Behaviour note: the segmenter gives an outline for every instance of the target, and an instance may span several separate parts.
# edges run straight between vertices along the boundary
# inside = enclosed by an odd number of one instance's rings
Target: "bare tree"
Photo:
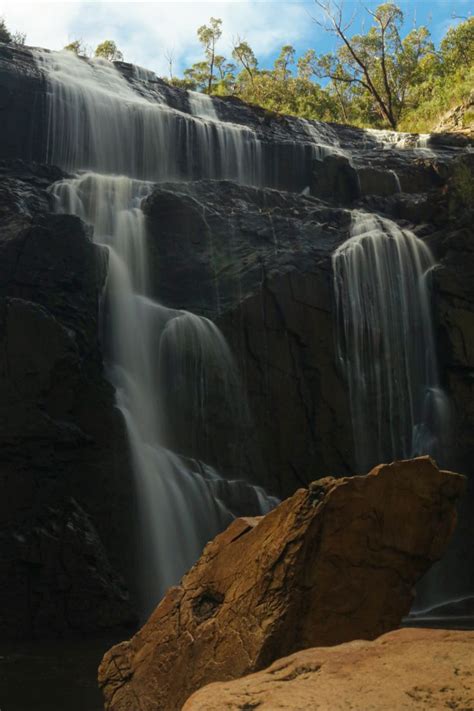
[[[165,60],[167,61],[170,81],[174,80],[173,79],[173,75],[174,53],[174,48],[170,49],[167,49],[164,54]]]

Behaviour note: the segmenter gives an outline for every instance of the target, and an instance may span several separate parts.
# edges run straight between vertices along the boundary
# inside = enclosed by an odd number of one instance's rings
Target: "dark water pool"
[[[115,638],[101,638],[60,641],[0,644],[0,711],[103,711],[102,698],[97,686],[97,668],[104,653],[119,640]]]

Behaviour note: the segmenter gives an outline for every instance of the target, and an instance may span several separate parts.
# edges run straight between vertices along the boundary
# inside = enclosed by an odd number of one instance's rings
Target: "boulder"
[[[238,519],[205,548],[203,555],[178,586],[170,589],[143,628],[129,641],[116,645],[105,655],[98,673],[107,711],[128,711],[139,707],[141,711],[178,710],[192,693],[207,683],[237,678],[265,667],[279,657],[313,646],[329,646],[360,638],[369,640],[397,627],[412,605],[414,584],[444,550],[456,523],[455,502],[465,486],[463,476],[439,470],[429,457],[376,466],[368,475],[342,479],[324,478],[299,491],[263,518]]]
[[[373,711],[453,709],[472,709],[474,702],[474,632],[438,630],[402,629],[384,635],[373,642],[355,641],[329,648],[315,648],[302,651],[277,661],[265,670],[232,682],[212,684],[197,692],[184,704],[183,711],[238,711],[244,709],[276,709],[318,711],[345,711],[349,709],[369,709]]]

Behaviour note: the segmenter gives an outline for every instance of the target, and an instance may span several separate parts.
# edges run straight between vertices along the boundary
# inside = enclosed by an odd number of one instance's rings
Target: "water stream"
[[[179,116],[165,105],[150,102],[137,95],[112,64],[99,60],[88,62],[68,53],[39,52],[37,59],[48,81],[49,134],[48,149],[49,160],[75,173],[50,188],[58,211],[75,214],[94,227],[94,240],[108,249],[108,276],[103,302],[104,344],[109,378],[115,388],[117,404],[126,422],[136,489],[139,524],[137,545],[138,593],[143,616],[149,614],[169,585],[175,584],[196,560],[205,544],[230,523],[234,511],[249,505],[248,513],[266,513],[277,501],[246,482],[224,480],[212,467],[189,460],[169,448],[179,442],[173,423],[173,412],[186,410],[194,420],[206,420],[207,395],[212,383],[218,387],[222,410],[233,413],[239,380],[231,353],[219,329],[208,320],[188,312],[165,307],[151,298],[151,278],[145,218],[140,206],[143,199],[151,192],[154,180],[176,177],[181,131],[187,136],[190,154],[198,144],[202,151],[216,152],[213,140],[228,149],[223,156],[230,161],[229,173],[244,180],[246,167],[259,165],[257,160],[249,160],[244,143],[255,145],[244,130],[219,126],[217,132],[201,117]],[[199,104],[201,115],[209,115],[208,98]],[[199,136],[195,143],[188,137]]]
[[[300,120],[302,141],[268,145],[256,129],[220,120],[212,97],[188,91],[183,111],[168,106],[153,74],[136,68],[129,82],[111,62],[80,59],[72,53],[36,50],[36,61],[47,79],[48,160],[74,174],[51,188],[59,211],[73,213],[94,226],[94,239],[109,250],[109,270],[104,302],[104,343],[110,379],[127,425],[136,480],[141,527],[139,544],[142,610],[147,613],[169,584],[174,584],[197,557],[205,542],[214,536],[250,498],[256,511],[265,512],[276,503],[261,490],[239,482],[229,482],[209,466],[189,462],[183,455],[181,431],[189,412],[193,420],[206,422],[207,392],[218,384],[222,407],[234,413],[239,377],[227,345],[214,323],[189,312],[167,308],[152,298],[145,218],[140,206],[158,180],[231,179],[243,184],[309,190],[312,162],[333,152],[350,160],[331,126]],[[357,467],[363,473],[379,462],[430,453],[442,464],[448,451],[450,408],[439,381],[432,321],[429,280],[435,262],[426,244],[384,217],[353,211],[351,237],[333,255],[338,360],[348,383]],[[412,148],[426,153],[428,139],[374,131],[369,134],[385,148]],[[397,174],[393,171],[394,190],[402,189]]]
[[[337,357],[348,381],[356,458],[358,471],[365,472],[378,463],[430,453],[441,465],[446,459],[449,428],[449,406],[446,396],[440,386],[433,329],[429,284],[430,272],[436,264],[429,248],[409,230],[402,230],[392,220],[355,210],[352,216],[351,237],[334,252],[333,259],[334,286],[337,324]]]

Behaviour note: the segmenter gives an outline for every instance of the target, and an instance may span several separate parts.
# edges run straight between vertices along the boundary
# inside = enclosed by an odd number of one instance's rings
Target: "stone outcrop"
[[[340,479],[327,478],[315,482],[307,489],[300,489],[271,513],[260,519],[239,519],[207,546],[200,560],[176,587],[170,589],[141,631],[133,638],[114,647],[105,656],[98,674],[108,711],[126,711],[139,707],[141,711],[178,710],[189,695],[208,682],[231,680],[263,668],[276,659],[306,647],[335,645],[352,639],[372,639],[398,626],[411,607],[415,582],[442,553],[452,533],[456,519],[455,502],[463,489],[463,477],[439,470],[428,457],[379,466],[366,476]]]
[[[345,711],[349,709],[370,709],[374,711],[400,711],[417,709],[423,711],[458,709],[471,709],[474,705],[474,632],[437,630],[401,629],[384,635],[373,642],[356,641],[325,649],[319,648],[308,649],[278,660],[265,670],[232,682],[212,684],[197,692],[184,704],[183,711],[240,711],[244,709],[285,709],[289,711]]]
[[[448,110],[440,119],[434,130],[435,132],[446,133],[452,133],[464,135],[474,138],[474,91],[473,90],[464,102]]]

